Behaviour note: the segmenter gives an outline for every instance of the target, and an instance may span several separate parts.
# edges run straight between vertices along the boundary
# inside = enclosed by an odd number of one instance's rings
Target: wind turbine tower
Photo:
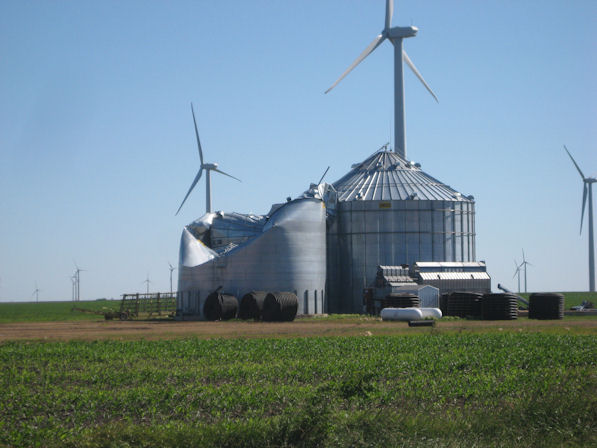
[[[406,143],[405,120],[403,66],[403,61],[405,62],[437,102],[437,98],[403,48],[403,40],[417,35],[418,28],[413,26],[403,27],[391,27],[391,23],[393,14],[393,0],[386,0],[386,6],[385,25],[382,31],[358,57],[352,64],[334,83],[325,93],[330,91],[363,60],[377,48],[384,40],[388,39],[394,45],[394,124],[395,134],[394,151],[404,159],[406,158]]]
[[[146,283],[146,293],[149,294],[149,285],[151,282],[149,278],[149,277],[148,273],[147,276],[146,280],[143,281],[143,283]]]
[[[521,267],[524,269],[524,283],[525,293],[527,293],[527,265],[531,265],[532,267],[532,264],[526,260],[524,252],[524,248],[522,251],[522,254],[523,260],[520,266]]]
[[[39,301],[39,292],[41,291],[38,287],[36,282],[35,289],[32,295],[35,295],[36,299],[36,303],[40,302]]]
[[[589,240],[588,244],[589,246],[589,291],[594,292],[595,290],[595,269],[594,250],[593,215],[592,184],[597,182],[597,178],[593,177],[585,177],[583,173],[565,145],[563,146],[578,171],[583,181],[583,193],[581,217],[580,229],[580,233],[582,233],[582,229],[585,207],[588,199]]]
[[[515,269],[515,273],[514,271],[513,279],[516,275],[518,278],[518,292],[520,295],[520,269],[522,265],[521,263],[520,266],[514,258]]]
[[[75,297],[75,301],[80,301],[80,272],[84,272],[85,270],[84,269],[80,269],[76,263],[75,264],[76,269],[73,277],[74,279],[74,288],[75,292],[74,297]]]
[[[210,172],[214,171],[239,181],[241,180],[218,169],[218,163],[205,163],[204,160],[197,126],[193,106],[191,102],[191,107],[195,131],[199,154],[200,160],[200,168],[187,193],[175,215],[179,213],[183,205],[200,178],[204,169],[206,172],[206,212],[211,213],[211,181]]]
[[[168,263],[170,272],[170,293],[171,297],[173,294],[173,290],[172,275],[174,270],[176,270],[177,269],[170,264],[172,263]]]

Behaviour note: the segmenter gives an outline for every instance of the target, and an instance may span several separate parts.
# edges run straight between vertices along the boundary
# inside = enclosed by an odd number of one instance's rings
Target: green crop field
[[[74,302],[70,301],[52,302],[32,302],[20,303],[16,302],[0,303],[0,323],[19,322],[40,322],[63,321],[93,320],[102,319],[101,315],[77,312],[72,310],[73,306],[86,309],[98,311],[106,311],[111,310],[116,311],[120,309],[120,300],[102,300]]]
[[[501,447],[597,446],[597,340],[593,334],[580,335],[505,332],[481,334],[438,334],[432,333],[398,336],[232,339],[153,341],[56,342],[5,342],[0,344],[0,446],[151,446],[262,447],[275,446],[332,447],[363,446]]]

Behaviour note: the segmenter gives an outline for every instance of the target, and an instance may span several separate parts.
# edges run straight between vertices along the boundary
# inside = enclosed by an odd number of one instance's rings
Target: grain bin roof
[[[418,165],[401,158],[398,154],[391,151],[382,150],[375,153],[362,162],[354,165],[351,171],[333,184],[338,194],[339,201],[365,200],[432,200],[461,201],[470,202],[474,198],[465,196],[422,171]]]

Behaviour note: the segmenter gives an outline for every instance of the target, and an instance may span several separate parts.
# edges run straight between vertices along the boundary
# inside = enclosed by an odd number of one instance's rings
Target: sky
[[[144,292],[149,277],[151,291],[169,291],[170,262],[176,267],[181,229],[205,212],[205,184],[202,178],[178,215],[174,215],[198,170],[199,162],[190,107],[193,101],[206,162],[217,162],[223,170],[243,181],[212,175],[212,203],[215,210],[265,214],[272,204],[300,194],[330,166],[326,181],[333,182],[393,138],[393,48],[386,41],[331,92],[323,94],[384,27],[384,0],[219,1],[37,1],[5,0],[0,3],[0,301],[31,301],[39,287],[39,300],[71,300],[74,265],[81,267],[80,299],[117,298],[123,293]],[[588,248],[587,215],[579,235],[583,182],[562,147],[566,144],[586,176],[597,176],[597,3],[593,0],[396,0],[393,26],[418,26],[419,35],[405,41],[404,48],[439,98],[438,105],[409,70],[405,69],[407,159],[421,163],[423,171],[476,200],[477,260],[486,260],[494,291],[499,283],[517,290],[514,259],[521,262],[523,248],[528,262],[528,291],[580,291],[588,289]]]

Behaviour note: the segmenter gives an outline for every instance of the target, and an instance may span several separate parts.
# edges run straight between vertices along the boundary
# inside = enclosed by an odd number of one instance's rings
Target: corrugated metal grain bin
[[[328,231],[327,247],[328,269],[328,295],[330,312],[363,312],[362,290],[375,281],[378,265],[411,265],[418,261],[475,261],[475,204],[472,197],[467,197],[423,172],[418,165],[404,159],[394,152],[384,150],[375,153],[364,161],[354,166],[350,172],[333,184],[338,198],[336,214]]]

